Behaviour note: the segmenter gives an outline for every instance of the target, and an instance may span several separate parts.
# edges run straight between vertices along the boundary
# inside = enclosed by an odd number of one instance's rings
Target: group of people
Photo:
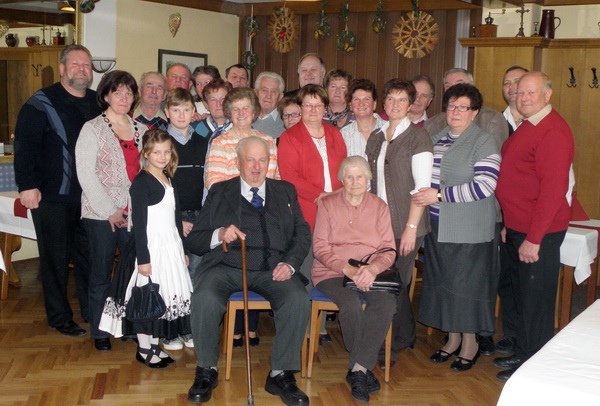
[[[82,318],[89,323],[96,350],[110,351],[110,335],[137,338],[136,359],[151,368],[164,368],[175,361],[165,352],[193,346],[197,356],[196,376],[187,398],[196,404],[209,401],[218,382],[219,327],[230,295],[242,289],[240,240],[245,240],[248,287],[271,302],[276,330],[265,390],[291,405],[309,405],[309,398],[297,387],[293,372],[300,370],[300,352],[310,313],[309,291],[317,288],[337,304],[344,343],[350,354],[346,378],[354,398],[364,403],[381,388],[373,370],[384,358],[383,342],[389,325],[393,328],[392,359],[395,363],[401,350],[416,344],[415,323],[408,294],[416,255],[424,248],[425,267],[418,321],[448,333],[446,344],[431,356],[431,362],[442,363],[457,355],[450,368],[455,371],[471,370],[481,354],[508,353],[494,361],[503,382],[552,337],[554,305],[559,265],[558,250],[568,226],[574,144],[568,125],[550,105],[551,81],[545,74],[514,66],[506,71],[503,89],[508,105],[504,115],[483,106],[484,101],[469,72],[458,67],[444,74],[443,112],[429,118],[426,111],[436,93],[432,80],[420,74],[411,80],[390,79],[381,90],[382,114],[376,114],[378,93],[374,83],[337,68],[328,72],[317,54],[305,54],[298,63],[299,88],[284,93],[286,81],[276,72],[260,72],[250,90],[246,68],[237,64],[228,68],[223,79],[215,66],[202,66],[193,70],[176,63],[166,73],[146,72],[138,82],[125,70],[105,73],[96,91],[91,90],[91,55],[85,47],[72,44],[60,54],[60,82],[35,93],[21,109],[15,131],[15,176],[23,206],[31,209],[37,236],[48,325],[65,335],[80,336],[87,332],[74,322],[66,291],[69,262],[73,262]],[[153,321],[130,321],[124,313],[133,289],[151,281],[158,284],[168,311]],[[371,290],[378,275],[394,265],[402,281],[399,295]],[[501,297],[504,338],[494,345],[496,294]],[[249,312],[249,345],[259,345],[257,312]],[[234,344],[242,346],[243,318],[238,314]],[[113,259],[118,248],[121,259],[113,274]],[[345,288],[344,278],[353,280],[358,290]]]

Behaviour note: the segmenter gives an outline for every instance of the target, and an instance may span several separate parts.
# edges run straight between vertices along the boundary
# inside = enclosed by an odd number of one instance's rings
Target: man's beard
[[[88,77],[82,78],[77,78],[73,77],[68,80],[68,85],[76,89],[83,90],[84,90],[88,88],[91,82],[91,79],[86,78]]]

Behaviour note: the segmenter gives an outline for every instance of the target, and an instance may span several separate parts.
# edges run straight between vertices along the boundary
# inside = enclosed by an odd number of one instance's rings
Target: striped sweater
[[[236,165],[236,147],[241,138],[233,131],[231,130],[222,134],[213,140],[210,146],[209,154],[206,159],[205,172],[205,186],[207,190],[215,183],[221,182],[235,177],[239,175],[239,171]],[[269,165],[267,173],[267,178],[277,179],[281,179],[279,172],[277,158],[277,148],[272,137],[264,133],[253,130],[252,135],[256,136],[265,140],[269,145],[270,152],[269,161]]]

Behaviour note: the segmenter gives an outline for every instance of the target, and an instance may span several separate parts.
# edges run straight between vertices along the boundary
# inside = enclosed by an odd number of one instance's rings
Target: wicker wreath
[[[429,14],[421,11],[417,17],[412,13],[402,16],[395,25],[392,32],[392,42],[398,52],[407,58],[422,58],[431,52],[435,47],[438,41],[438,26],[433,17]]]
[[[260,25],[256,18],[252,16],[253,17],[247,17],[245,21],[245,26],[247,33],[248,37],[252,38],[253,37],[258,33],[260,29]]]
[[[269,23],[268,28],[272,47],[277,51],[281,53],[287,53],[294,47],[298,36],[298,24],[295,18],[294,12],[289,9],[284,5],[282,8],[277,8],[273,14]]]

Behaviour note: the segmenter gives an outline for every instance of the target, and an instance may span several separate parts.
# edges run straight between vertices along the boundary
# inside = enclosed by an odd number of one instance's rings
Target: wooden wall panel
[[[336,49],[336,35],[346,26],[337,14],[328,14],[331,31],[331,36],[321,39],[314,39],[313,34],[318,18],[316,14],[296,16],[300,32],[296,45],[290,52],[282,54],[272,49],[267,34],[267,29],[270,16],[257,16],[261,29],[252,42],[253,51],[258,54],[258,63],[252,75],[254,78],[260,72],[268,70],[279,73],[285,78],[287,90],[298,88],[297,64],[300,57],[308,52],[315,52],[323,58],[327,69],[338,68],[347,70],[357,78],[368,78],[377,85],[378,90],[382,89],[385,82],[394,77],[409,79],[419,73],[431,76],[435,83],[437,89],[441,89],[443,72],[453,67],[456,42],[456,24],[457,12],[453,10],[430,11],[439,26],[439,42],[432,53],[421,59],[408,59],[400,55],[395,49],[392,42],[392,28],[403,12],[386,12],[385,17],[388,22],[386,30],[383,34],[375,34],[370,27],[376,13],[349,13],[348,29],[353,31],[358,37],[356,51],[348,53]],[[430,116],[441,109],[441,92],[437,91],[438,95],[429,110]],[[242,28],[241,44],[240,49],[245,49],[245,29]],[[377,110],[381,110],[380,102]]]

